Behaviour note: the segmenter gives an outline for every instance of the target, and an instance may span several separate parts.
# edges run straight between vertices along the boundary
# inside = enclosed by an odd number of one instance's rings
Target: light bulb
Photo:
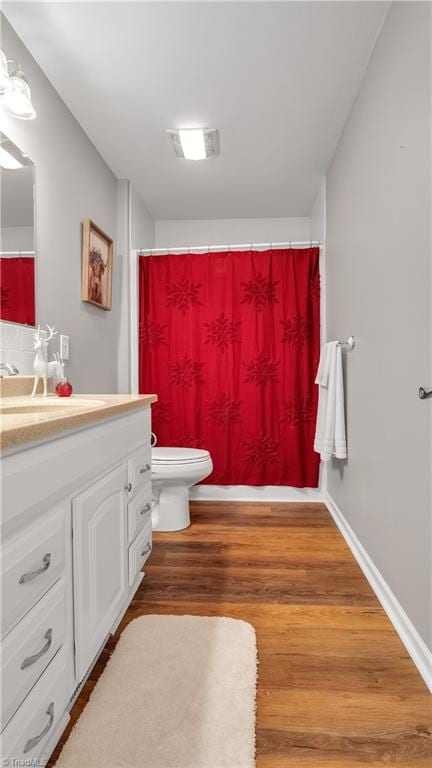
[[[17,70],[10,77],[12,85],[12,90],[6,95],[6,102],[8,110],[16,117],[23,119],[35,119],[36,113],[31,101],[31,93],[29,85],[24,75],[21,71]]]
[[[0,97],[5,95],[9,93],[12,89],[12,85],[8,71],[7,58],[2,50],[0,50]]]

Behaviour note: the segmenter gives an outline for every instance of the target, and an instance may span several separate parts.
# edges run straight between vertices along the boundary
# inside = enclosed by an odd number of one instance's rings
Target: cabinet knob
[[[129,482],[125,487],[125,489],[129,494],[132,490],[132,483]]]
[[[143,515],[151,510],[151,504],[149,503],[147,503],[145,507],[142,510],[141,508],[140,514]]]
[[[139,470],[140,474],[143,474],[151,470],[151,465],[147,463],[146,465]]]

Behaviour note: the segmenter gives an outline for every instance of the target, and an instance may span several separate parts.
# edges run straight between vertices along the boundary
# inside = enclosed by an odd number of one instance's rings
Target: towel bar
[[[356,341],[354,336],[351,336],[345,341],[338,340],[338,345],[342,346],[346,346],[349,349],[353,349],[355,345]]]

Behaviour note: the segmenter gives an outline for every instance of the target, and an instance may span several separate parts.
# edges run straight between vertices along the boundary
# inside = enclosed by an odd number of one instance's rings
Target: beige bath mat
[[[80,718],[70,736],[56,764],[57,768],[252,768],[255,764],[256,637],[253,627],[245,622],[228,618],[148,615],[132,621],[124,631]]]

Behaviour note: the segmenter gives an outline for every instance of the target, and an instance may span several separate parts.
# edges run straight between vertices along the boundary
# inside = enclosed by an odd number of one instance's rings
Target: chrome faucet
[[[12,364],[7,362],[5,363],[0,363],[0,370],[6,370],[9,376],[15,376],[19,374],[19,370]],[[0,377],[1,379],[4,375],[0,373]]]

